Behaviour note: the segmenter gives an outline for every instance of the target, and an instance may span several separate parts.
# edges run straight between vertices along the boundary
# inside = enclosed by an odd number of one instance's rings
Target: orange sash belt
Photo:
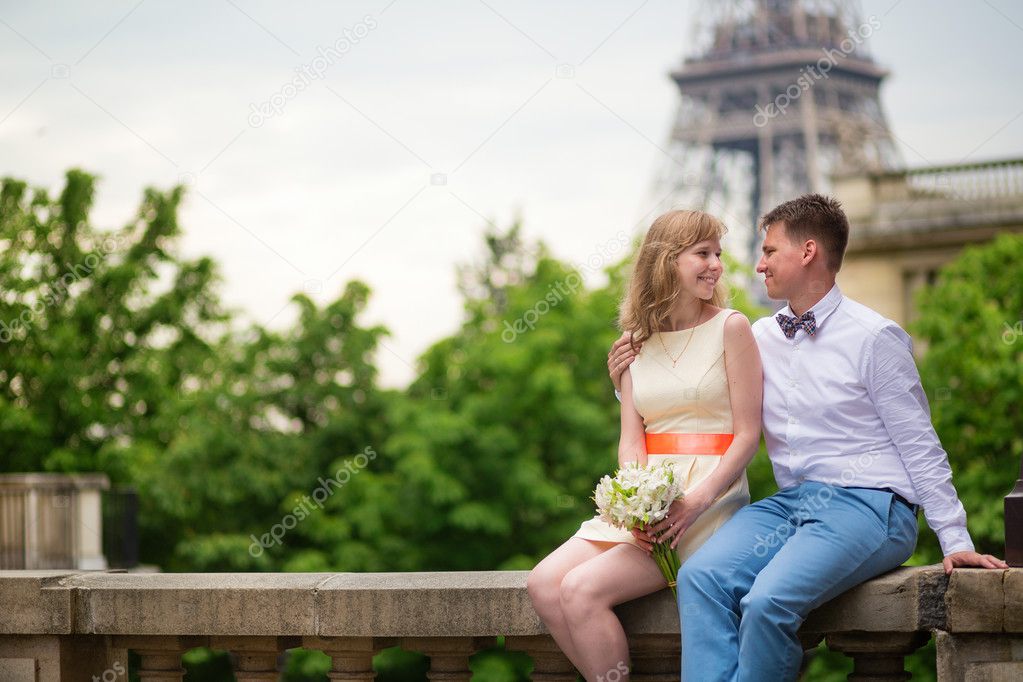
[[[646,449],[649,454],[683,454],[706,455],[724,455],[734,438],[734,434],[682,433],[645,433]]]

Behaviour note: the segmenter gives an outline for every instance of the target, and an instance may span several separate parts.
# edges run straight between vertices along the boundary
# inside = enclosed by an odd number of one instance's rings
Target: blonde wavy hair
[[[653,220],[637,253],[625,295],[620,306],[618,323],[621,330],[632,333],[632,344],[639,343],[647,339],[669,321],[670,313],[680,293],[680,285],[675,260],[682,251],[699,242],[714,238],[721,239],[728,229],[720,220],[705,212],[693,210],[672,210]],[[716,284],[709,303],[723,308],[729,297],[723,276]]]

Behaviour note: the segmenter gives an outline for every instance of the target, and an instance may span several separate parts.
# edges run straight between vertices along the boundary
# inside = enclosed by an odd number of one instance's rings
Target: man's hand
[[[943,561],[943,566],[946,574],[951,574],[954,567],[977,567],[993,569],[1004,569],[1009,567],[1007,563],[991,555],[987,554],[983,555],[973,551],[963,551],[953,553],[945,557]]]
[[[636,353],[632,349],[629,342],[630,338],[630,334],[624,333],[614,342],[608,355],[608,367],[610,376],[615,389],[621,392],[621,377],[623,372],[636,357]],[[641,348],[641,344],[637,344],[637,348]]]

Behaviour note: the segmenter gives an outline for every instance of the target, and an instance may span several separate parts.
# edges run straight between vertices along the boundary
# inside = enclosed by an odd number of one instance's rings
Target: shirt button
[[[791,387],[795,387],[798,385],[796,381],[794,380],[790,380],[789,382],[789,386]]]
[[[788,421],[789,423],[793,425],[798,423],[798,419],[794,417],[790,417]]]

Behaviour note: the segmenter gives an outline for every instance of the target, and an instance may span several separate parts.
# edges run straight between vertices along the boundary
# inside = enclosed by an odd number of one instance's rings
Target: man
[[[765,236],[757,272],[763,274],[769,297],[789,302],[779,313],[752,325],[764,367],[763,427],[769,455],[780,492],[741,509],[683,565],[678,577],[683,680],[796,680],[803,652],[796,632],[810,611],[855,585],[901,565],[915,550],[919,506],[942,547],[946,574],[960,566],[1008,568],[1001,559],[976,553],[966,526],[966,514],[953,486],[948,460],[930,422],[929,408],[913,358],[910,338],[896,323],[842,295],[835,282],[848,240],[848,221],[837,200],[811,193],[777,206],[760,221]],[[609,366],[615,384],[630,360],[621,338],[612,350]],[[655,536],[670,519],[650,529]]]

